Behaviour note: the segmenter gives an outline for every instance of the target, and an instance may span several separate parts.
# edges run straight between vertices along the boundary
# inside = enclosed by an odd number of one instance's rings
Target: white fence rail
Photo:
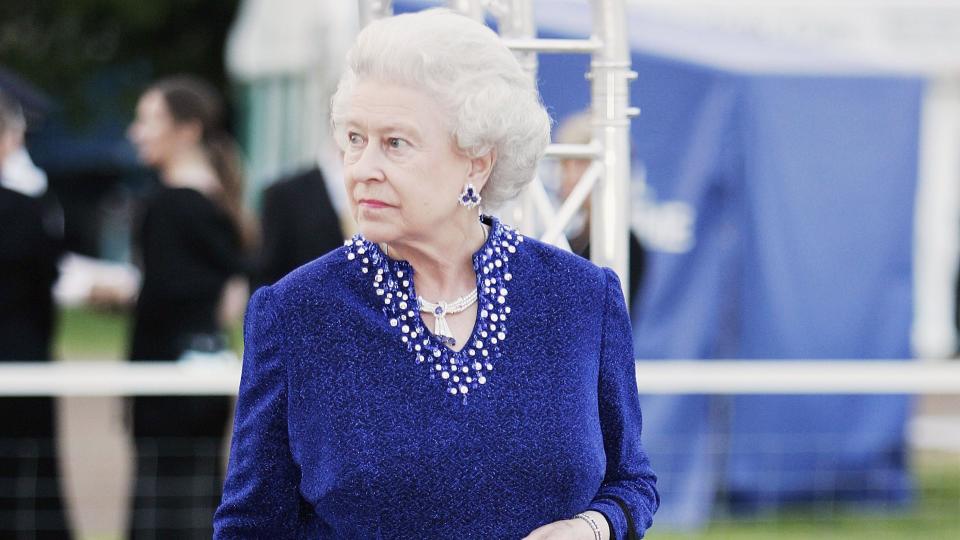
[[[642,361],[637,363],[636,370],[639,391],[644,394],[945,394],[960,395],[960,362],[820,360],[814,361],[701,361],[674,360],[670,361]],[[240,366],[237,362],[197,363],[128,363],[97,361],[72,361],[57,363],[0,363],[0,396],[34,396],[43,395],[66,396],[168,395],[234,395],[239,387]]]

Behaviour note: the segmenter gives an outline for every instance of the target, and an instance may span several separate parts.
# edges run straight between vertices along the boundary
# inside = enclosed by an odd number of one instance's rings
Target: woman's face
[[[483,186],[471,177],[477,162],[459,153],[444,120],[444,114],[436,100],[424,92],[404,86],[376,81],[358,81],[352,94],[344,128],[344,164],[345,184],[353,215],[362,233],[373,242],[416,241],[435,235],[446,222],[466,211],[457,204],[458,197],[466,182],[472,181],[478,190]]]
[[[135,119],[128,129],[127,135],[136,148],[141,161],[148,166],[157,167],[169,162],[175,154],[188,145],[195,144],[197,138],[187,126],[178,125],[169,111],[165,98],[159,91],[149,91],[140,98],[137,106]]]
[[[16,126],[11,126],[0,134],[0,166],[2,166],[6,159],[22,146],[24,132],[23,128]]]

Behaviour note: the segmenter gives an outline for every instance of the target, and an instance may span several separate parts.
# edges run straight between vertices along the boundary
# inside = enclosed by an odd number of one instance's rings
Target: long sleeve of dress
[[[659,505],[659,496],[656,490],[656,478],[641,445],[641,429],[642,423],[632,346],[632,331],[618,277],[611,270],[605,268],[606,282],[605,304],[601,342],[601,360],[599,378],[599,397],[600,417],[607,463],[604,481],[589,508],[605,515],[611,525],[611,540],[627,539],[627,519],[617,502],[617,497],[629,510],[639,538],[651,525],[653,515]]]
[[[249,303],[244,330],[245,351],[228,473],[221,502],[214,519],[214,539],[232,539],[270,538],[275,540],[317,538],[316,520],[299,493],[300,472],[291,455],[287,423],[287,376],[284,357],[279,354],[278,323],[271,303],[270,288],[260,288]]]

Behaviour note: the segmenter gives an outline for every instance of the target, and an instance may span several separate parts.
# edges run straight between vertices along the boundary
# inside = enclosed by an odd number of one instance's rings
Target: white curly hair
[[[438,101],[445,110],[450,133],[461,152],[472,158],[481,156],[494,149],[497,159],[482,193],[485,206],[496,207],[513,198],[533,179],[537,165],[550,139],[551,122],[533,80],[521,67],[512,53],[491,29],[467,17],[442,7],[375,20],[362,31],[347,56],[347,67],[331,100],[331,123],[338,143],[342,149],[346,141],[343,125],[353,90],[359,80],[378,80],[424,90]]]

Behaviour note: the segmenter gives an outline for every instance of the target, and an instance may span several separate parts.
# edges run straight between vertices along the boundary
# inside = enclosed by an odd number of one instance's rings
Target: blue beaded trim
[[[458,352],[448,348],[440,338],[427,331],[420,317],[413,282],[413,269],[407,261],[391,259],[383,255],[378,245],[358,234],[345,242],[347,259],[358,263],[360,271],[370,281],[376,300],[380,305],[389,327],[398,329],[399,338],[418,364],[427,366],[431,379],[438,379],[445,383],[447,395],[465,397],[487,383],[495,365],[502,357],[501,347],[508,335],[506,322],[511,312],[508,301],[510,284],[509,259],[524,239],[522,235],[493,217],[481,217],[492,227],[487,241],[473,256],[473,267],[477,277],[478,297],[478,318],[468,344]]]

